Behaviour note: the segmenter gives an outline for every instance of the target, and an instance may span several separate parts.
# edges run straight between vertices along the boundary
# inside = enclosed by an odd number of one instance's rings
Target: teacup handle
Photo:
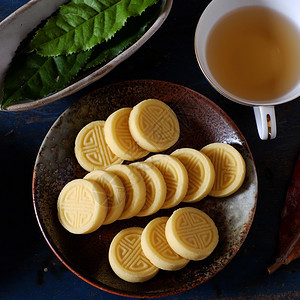
[[[275,111],[274,106],[255,106],[254,108],[254,112],[258,131],[259,135],[262,140],[274,139],[275,138],[277,133]]]

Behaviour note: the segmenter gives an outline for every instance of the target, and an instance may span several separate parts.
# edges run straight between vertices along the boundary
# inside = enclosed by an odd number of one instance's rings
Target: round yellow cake
[[[126,281],[134,283],[139,282],[143,282],[151,279],[158,273],[159,269],[156,267],[147,259],[142,250],[141,243],[141,235],[144,229],[137,227],[133,227],[124,229],[117,234],[112,241],[109,248],[109,254],[108,256],[110,265],[114,272],[122,279]]]
[[[87,174],[83,179],[98,183],[102,187],[106,194],[108,204],[108,208],[107,215],[103,223],[105,225],[112,223],[120,217],[124,209],[125,205],[125,201],[126,197],[125,188],[122,182],[118,176],[111,172],[99,170],[95,170]]]
[[[132,136],[141,147],[151,152],[160,152],[165,150],[174,145],[180,137],[180,129],[178,120],[176,115],[172,109],[168,105],[161,101],[156,99],[147,99],[137,104],[130,113],[129,122],[129,128]]]
[[[149,152],[142,148],[136,143],[131,134],[129,128],[129,116],[133,108],[126,107],[118,110],[111,114],[107,119],[105,123],[104,129],[105,137],[106,142],[113,153],[122,159],[132,161],[137,160],[147,155]]]
[[[90,233],[98,229],[103,223],[107,214],[107,201],[105,192],[98,184],[82,179],[75,179],[66,184],[61,191],[58,198],[57,204],[58,218],[63,227],[72,233],[79,234],[83,234]]]
[[[237,191],[240,188],[244,181],[246,172],[246,167],[245,162],[241,154],[232,146],[228,144],[222,143],[212,143],[202,148],[201,152],[208,156],[213,163],[216,175],[214,184],[209,194],[210,196],[217,197],[225,197],[230,195]]]
[[[137,215],[139,217],[152,215],[160,209],[163,205],[165,201],[166,197],[166,192],[167,190],[165,181],[163,176],[159,170],[152,164],[148,162],[136,162],[129,165],[136,168],[143,178],[146,186],[146,200],[144,205],[140,211]]]
[[[173,271],[178,270],[186,266],[189,260],[184,258],[179,255],[172,249],[167,241],[165,233],[165,228],[168,217],[160,217],[154,219],[148,223],[144,229],[142,234],[141,241],[142,248],[146,257],[157,267],[164,270]]]
[[[187,192],[185,198],[181,201],[186,202],[196,202],[201,200],[208,195],[212,188],[215,180],[215,172],[214,167],[212,163],[208,157],[204,154],[197,150],[189,148],[182,148],[174,151],[171,155],[179,159],[186,169],[188,174],[188,187]]]
[[[165,230],[167,240],[171,248],[177,253],[186,259],[195,260],[202,260],[208,257],[216,247],[219,239],[217,227],[215,225],[213,221],[207,214],[200,210],[192,207],[186,207],[175,210],[167,222]]]
[[[121,180],[125,188],[126,197],[124,210],[118,220],[128,219],[133,217],[138,214],[145,204],[146,198],[146,186],[144,181],[142,177],[139,173],[134,166],[126,165],[115,165],[108,168],[107,171],[110,171],[117,175]]]
[[[163,154],[157,154],[148,158],[146,161],[151,163],[159,169],[163,176],[165,180],[167,189],[166,199],[162,207],[164,209],[173,207],[179,204],[184,198],[187,192],[188,184],[188,175],[186,169],[182,163],[175,157],[169,155]]]
[[[90,172],[94,170],[103,170],[109,166],[115,164],[119,164],[123,162],[123,160],[114,154],[110,149],[105,141],[104,130],[105,121],[93,121],[82,128],[76,137],[75,142],[75,146],[74,150],[76,158],[78,162],[86,171]]]

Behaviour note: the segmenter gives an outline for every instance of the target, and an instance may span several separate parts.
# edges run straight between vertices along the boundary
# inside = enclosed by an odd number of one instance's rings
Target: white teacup
[[[239,103],[253,107],[259,136],[263,140],[276,138],[276,124],[275,111],[274,106],[283,103],[293,100],[300,96],[300,75],[296,85],[283,95],[275,99],[264,101],[266,100],[246,100],[231,93],[221,86],[210,71],[207,61],[206,52],[207,41],[212,28],[224,15],[237,9],[246,6],[263,6],[277,11],[287,17],[292,21],[299,31],[298,37],[300,40],[300,0],[253,0],[249,1],[233,0],[212,0],[211,2],[204,11],[198,22],[195,34],[195,51],[198,62],[203,73],[214,88],[229,99]]]

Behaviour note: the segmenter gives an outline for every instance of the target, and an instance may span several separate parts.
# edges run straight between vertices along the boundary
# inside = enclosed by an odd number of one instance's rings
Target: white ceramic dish
[[[41,22],[57,10],[59,6],[68,1],[64,0],[31,0],[14,12],[0,23],[0,42],[2,46],[0,48],[0,90],[6,72],[15,52],[21,41],[25,39],[28,33],[38,26]],[[161,10],[159,15],[155,22],[143,36],[135,43],[109,62],[87,76],[72,84],[60,91],[44,98],[30,102],[28,102],[12,105],[7,107],[6,110],[15,111],[27,110],[36,108],[52,102],[69,95],[83,88],[104,76],[122,62],[129,57],[136,51],[156,32],[166,19],[172,6],[173,0],[162,0]]]

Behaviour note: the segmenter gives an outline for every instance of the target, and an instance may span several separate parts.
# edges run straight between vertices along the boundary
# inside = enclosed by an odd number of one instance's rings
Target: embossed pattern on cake
[[[123,160],[114,154],[110,149],[105,141],[104,130],[105,121],[95,121],[88,124],[80,130],[76,138],[75,143],[75,155],[78,162],[85,170],[90,172],[94,170],[102,170],[113,164],[119,164],[123,162]]]
[[[245,162],[241,154],[232,146],[228,144],[222,143],[211,143],[201,149],[201,152],[208,156],[212,162],[215,168],[216,176],[214,184],[212,189],[209,194],[210,196],[219,197],[225,197],[230,195],[237,191],[241,186],[245,179],[246,169]]]
[[[107,171],[110,171],[117,175],[121,180],[125,188],[126,197],[124,210],[118,220],[128,219],[137,215],[144,205],[146,200],[146,187],[143,179],[139,172],[135,168],[134,166],[128,165],[115,165],[108,168]]]
[[[144,205],[140,211],[137,215],[139,217],[152,215],[160,209],[163,205],[165,201],[166,197],[166,192],[167,190],[165,181],[163,176],[159,170],[152,164],[148,162],[136,162],[131,164],[132,167],[133,165],[142,176],[146,186],[146,200]]]
[[[188,184],[188,175],[186,170],[182,163],[175,157],[170,156],[165,154],[157,154],[148,158],[146,161],[152,163],[159,169],[163,176],[165,180],[167,188],[166,199],[162,207],[164,209],[173,207],[179,204],[184,198],[187,192]]]
[[[58,217],[60,222],[64,228],[73,233],[80,234],[89,233],[98,229],[104,222],[107,212],[107,201],[105,192],[99,185],[82,179],[76,179],[66,184],[59,194],[57,205]]]
[[[147,258],[156,266],[161,269],[166,270],[173,271],[178,270],[186,266],[189,261],[176,253],[170,246],[167,241],[165,233],[165,228],[168,217],[159,217],[149,222],[143,231],[141,241],[142,248]]]
[[[215,172],[213,164],[207,156],[199,151],[189,148],[182,148],[174,151],[171,155],[176,157],[182,162],[186,169],[188,174],[188,187],[186,197],[181,201],[186,202],[194,202],[199,201],[208,195],[212,188],[214,183],[215,177]]]
[[[125,188],[122,182],[118,176],[111,172],[107,171],[98,170],[94,170],[86,175],[84,179],[94,182],[98,183],[102,187],[105,192],[107,198],[107,202],[108,208],[107,215],[103,223],[105,225],[110,224],[119,218],[121,215],[125,206],[125,201],[126,197]]]
[[[163,151],[174,145],[177,141],[179,139],[180,131],[179,123],[176,115],[172,109],[168,105],[161,101],[156,99],[148,99],[141,102],[135,106],[130,114],[129,121],[129,128],[132,136],[141,147],[151,152],[158,152]]]
[[[217,227],[215,225],[213,221],[207,214],[200,210],[192,207],[186,207],[175,210],[167,222],[165,231],[167,240],[173,250],[186,259],[195,260],[202,260],[210,255],[217,245],[219,240]]]
[[[121,278],[126,281],[131,282],[143,282],[150,279],[156,275],[159,269],[152,264],[144,254],[142,250],[141,243],[141,235],[144,228],[135,227],[131,227],[121,231],[115,236],[110,245],[109,252],[109,262],[114,272]]]
[[[110,149],[119,157],[125,160],[133,161],[141,158],[147,155],[150,152],[140,147],[133,138],[130,132],[129,127],[129,116],[133,108],[123,108],[116,111],[109,116],[106,121],[104,127],[105,139]]]

